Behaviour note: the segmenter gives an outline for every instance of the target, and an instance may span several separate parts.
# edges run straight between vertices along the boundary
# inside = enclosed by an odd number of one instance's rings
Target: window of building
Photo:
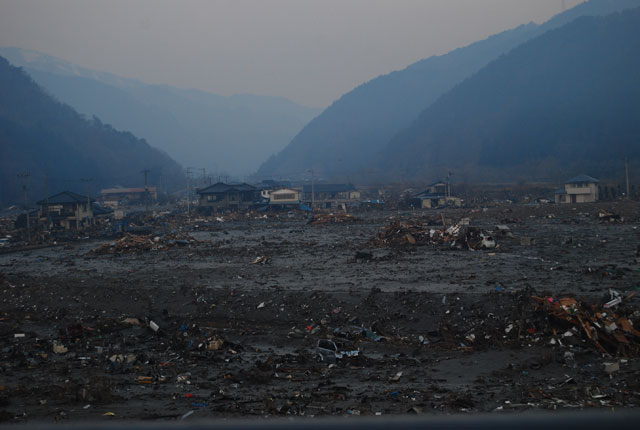
[[[295,198],[295,194],[293,193],[281,193],[277,194],[274,194],[272,195],[274,200],[294,200]]]

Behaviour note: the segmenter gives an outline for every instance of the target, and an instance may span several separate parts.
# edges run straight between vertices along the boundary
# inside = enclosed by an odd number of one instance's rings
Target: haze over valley
[[[541,2],[544,22],[527,22],[440,55],[433,55],[355,86],[325,108],[307,107],[281,96],[244,94],[220,95],[206,90],[154,83],[88,68],[40,51],[16,46],[0,47],[0,55],[25,72],[49,97],[68,106],[89,122],[105,124],[117,131],[127,132],[170,157],[191,173],[197,171],[203,184],[216,181],[309,180],[312,172],[320,180],[369,184],[384,181],[433,181],[455,170],[460,181],[488,182],[503,181],[559,181],[561,177],[589,170],[593,175],[611,178],[619,175],[621,160],[630,158],[634,167],[639,145],[633,118],[637,111],[635,74],[638,70],[633,53],[639,39],[634,27],[640,0],[592,0],[561,3],[567,9],[555,14]],[[2,141],[5,165],[16,166],[26,147],[15,133]],[[13,170],[6,174],[3,202],[15,198],[18,181]],[[299,74],[305,86],[326,85],[323,80],[306,80]],[[58,168],[44,161],[35,168],[44,171]],[[504,22],[515,19],[511,9],[504,7]],[[404,8],[388,9],[390,23]],[[185,182],[169,180],[167,188],[181,188]],[[58,155],[54,142],[40,142]],[[184,64],[176,63],[176,70],[192,73]],[[377,4],[363,14],[386,10]],[[147,160],[139,159],[140,170],[150,168]],[[30,17],[12,3],[17,16]],[[20,28],[7,35],[25,37]],[[201,59],[203,68],[215,57]],[[70,176],[83,176],[80,168]],[[5,97],[5,111],[12,111]],[[291,85],[301,85],[291,77]],[[462,19],[469,10],[459,12]],[[112,186],[124,184],[114,180]]]

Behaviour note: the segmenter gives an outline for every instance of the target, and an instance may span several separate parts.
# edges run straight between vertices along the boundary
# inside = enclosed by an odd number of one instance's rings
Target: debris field
[[[72,242],[69,246],[0,254],[0,422],[62,422],[134,419],[179,420],[219,417],[277,417],[368,416],[592,409],[636,409],[640,403],[640,261],[638,257],[640,206],[633,202],[578,205],[500,205],[486,208],[374,213],[281,217],[241,217],[184,223],[171,232]]]

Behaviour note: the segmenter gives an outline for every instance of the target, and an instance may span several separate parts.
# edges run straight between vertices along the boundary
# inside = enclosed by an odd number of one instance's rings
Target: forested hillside
[[[555,179],[582,172],[595,176],[612,177],[620,170],[625,157],[637,158],[640,154],[640,55],[640,8],[605,17],[585,17],[524,44],[491,64],[444,96],[425,111],[412,126],[397,136],[378,157],[376,167],[390,176],[401,175],[411,178],[437,178],[452,169],[461,180],[508,180],[520,178]]]
[[[311,168],[325,176],[349,174],[359,169],[361,173],[369,168],[377,153],[399,132],[410,125],[424,109],[428,107],[441,96],[497,58],[523,43],[548,31],[562,26],[581,16],[599,16],[634,7],[640,6],[640,0],[590,0],[560,14],[542,25],[530,23],[453,51],[445,55],[432,57],[418,62],[403,70],[384,75],[365,83],[344,95],[305,127],[284,150],[272,157],[262,165],[258,173],[260,177],[282,176],[295,177]]]
[[[101,187],[118,185],[129,186],[140,186],[143,182],[141,170],[150,169],[150,183],[160,185],[160,175],[166,185],[175,187],[183,182],[183,175],[181,166],[164,153],[152,147],[146,142],[130,133],[116,130],[109,125],[103,124],[98,118],[86,119],[70,107],[57,101],[45,92],[21,69],[11,66],[7,60],[0,56],[0,161],[0,204],[10,204],[22,199],[21,182],[17,175],[26,172],[30,174],[30,194],[33,199],[43,198],[45,187],[45,173],[49,178],[49,188],[51,193],[65,189],[84,193],[84,184],[80,183],[81,178],[92,179],[91,189],[95,191]]]

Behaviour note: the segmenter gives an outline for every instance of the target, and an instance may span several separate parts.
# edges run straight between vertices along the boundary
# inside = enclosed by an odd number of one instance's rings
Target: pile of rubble
[[[310,222],[312,224],[319,225],[317,224],[340,223],[347,223],[354,222],[358,220],[358,218],[352,215],[345,213],[323,213],[321,214],[316,214]]]
[[[603,305],[581,303],[572,297],[556,299],[551,297],[532,297],[538,304],[538,310],[544,310],[550,317],[551,326],[549,331],[554,333],[550,343],[562,345],[566,343],[587,341],[601,352],[607,354],[620,356],[635,357],[640,355],[640,331],[634,328],[630,319],[620,313],[616,313],[612,310],[623,302],[633,297],[635,293],[623,298],[621,293],[610,289],[611,300]]]
[[[166,250],[172,247],[179,246],[185,246],[194,244],[199,241],[187,234],[181,233],[179,234],[169,234],[162,236],[128,234],[116,241],[106,243],[91,251],[92,255],[119,254],[137,253],[151,251]]]
[[[601,210],[598,214],[599,222],[602,223],[607,223],[605,222],[614,223],[623,223],[624,221],[624,217],[622,217],[618,214],[613,213],[603,210]]]
[[[447,228],[439,229],[420,222],[412,221],[403,222],[397,221],[383,228],[374,239],[369,242],[369,245],[373,247],[400,247],[410,245],[423,246],[427,245],[438,246],[446,246],[457,249],[468,249],[472,250],[491,249],[496,247],[496,242],[487,231],[482,230],[478,228],[468,226],[466,223],[459,223]]]

